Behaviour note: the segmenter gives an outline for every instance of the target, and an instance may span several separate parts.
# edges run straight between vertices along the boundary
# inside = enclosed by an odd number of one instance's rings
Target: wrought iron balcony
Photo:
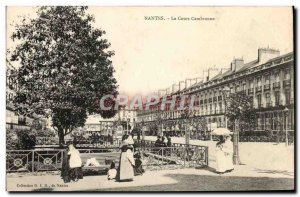
[[[282,100],[278,100],[276,101],[275,102],[275,106],[278,106],[283,105],[283,101]]]
[[[263,108],[265,106],[262,104],[257,104],[257,108]]]
[[[280,82],[276,82],[274,83],[273,84],[273,89],[280,89]]]
[[[270,84],[265,84],[264,87],[264,91],[270,90]]]
[[[262,86],[258,86],[257,88],[256,86],[256,93],[263,91],[262,90]]]
[[[267,102],[266,105],[266,107],[272,107],[272,102]]]
[[[248,90],[248,94],[253,94],[254,90],[254,88],[249,88]]]
[[[283,82],[283,86],[286,87],[290,87],[291,85],[291,80],[289,78],[288,80],[284,80]]]

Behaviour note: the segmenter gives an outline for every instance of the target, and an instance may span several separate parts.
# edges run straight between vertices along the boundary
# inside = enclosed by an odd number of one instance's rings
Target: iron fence
[[[144,142],[144,146],[138,146],[135,150],[140,152],[143,167],[147,170],[172,169],[174,168],[197,167],[204,167],[208,166],[208,147],[191,145],[186,147],[184,144],[177,144],[171,147],[154,147],[151,141]],[[56,171],[61,169],[64,155],[66,153],[64,149],[49,149],[45,150],[8,150],[6,153],[6,173],[17,172],[27,172],[32,173],[44,171]],[[101,164],[101,169],[108,169],[111,162],[114,161],[118,167],[120,155],[120,149],[116,147],[112,148],[105,147],[107,148],[84,149],[78,148],[84,165],[87,159],[94,158]]]
[[[281,142],[285,142],[286,141],[286,137],[284,136],[278,136],[280,137],[276,136],[239,136],[239,141],[242,142],[279,142],[277,143]],[[289,134],[288,139],[289,144],[294,143],[294,136],[290,136]]]
[[[154,141],[144,140],[135,140],[135,146],[142,151],[141,152],[142,157],[145,161],[144,164],[146,168],[151,169],[156,169],[172,167],[194,167],[199,168],[208,166],[208,147],[206,146],[191,145],[176,143],[172,143],[172,147],[156,147]]]
[[[62,165],[63,157],[63,150],[10,150],[6,152],[6,171],[9,172],[29,172],[50,171],[54,171],[60,169]]]

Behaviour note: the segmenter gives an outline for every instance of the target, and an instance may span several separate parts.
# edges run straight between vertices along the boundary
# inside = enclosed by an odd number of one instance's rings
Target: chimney
[[[179,90],[181,90],[185,88],[185,81],[180,81],[179,84]]]
[[[210,80],[214,77],[220,73],[220,69],[215,66],[213,68],[209,68],[208,71],[208,80]]]
[[[174,93],[179,89],[179,85],[177,84],[173,84],[172,87],[172,93]]]
[[[237,71],[244,66],[244,60],[241,58],[234,58],[232,62],[231,63],[231,70],[233,71]]]
[[[207,82],[209,78],[208,74],[208,70],[204,70],[206,71],[203,71],[203,82]]]
[[[280,55],[280,51],[278,50],[267,47],[268,48],[259,48],[258,51],[258,60],[259,64],[262,64],[273,58],[274,58]]]
[[[221,74],[223,74],[229,70],[231,69],[227,68],[221,68]]]
[[[195,79],[190,79],[191,81],[191,86],[197,83],[197,78],[193,78]]]
[[[196,83],[198,83],[204,80],[202,79],[204,78],[197,77],[199,78],[194,78],[196,79]]]
[[[159,90],[158,91],[158,96],[160,97],[166,94],[166,90],[165,89],[161,89]]]
[[[186,84],[185,88],[188,88],[193,84],[191,83],[192,79],[186,79],[185,82],[185,86]]]
[[[170,88],[166,88],[166,90],[165,90],[167,95],[169,95],[171,93]]]

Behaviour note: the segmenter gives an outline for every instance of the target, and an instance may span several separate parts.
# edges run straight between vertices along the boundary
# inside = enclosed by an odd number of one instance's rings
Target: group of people
[[[68,148],[64,151],[63,157],[62,166],[61,176],[64,182],[67,183],[71,181],[77,182],[78,180],[83,178],[82,166],[82,162],[79,151],[75,148],[73,144],[69,144]]]
[[[121,152],[118,169],[117,170],[115,179],[117,180],[115,181],[132,181],[134,177],[135,176],[140,175],[144,173],[144,169],[142,168],[142,164],[140,152],[139,151],[135,149],[133,140],[132,135],[128,135],[126,134],[122,136],[122,142],[120,146]],[[109,178],[109,179],[113,179],[113,177],[108,174]]]
[[[171,141],[171,137],[167,136],[166,138],[163,136],[157,136],[157,140],[155,142],[154,146],[157,147],[171,147],[172,145]]]
[[[229,135],[223,136],[221,135],[217,144],[216,145],[216,172],[219,174],[230,172],[234,169],[233,162],[233,144],[231,140],[231,136]]]
[[[122,142],[120,146],[121,153],[118,168],[113,160],[111,163],[110,168],[107,173],[108,180],[114,179],[117,181],[132,181],[134,176],[141,175],[145,172],[142,166],[141,155],[139,150],[135,150],[134,146],[134,142],[132,136],[126,134],[122,136]],[[61,176],[64,182],[67,183],[72,181],[77,182],[78,180],[83,178],[82,166],[82,162],[79,151],[75,148],[73,144],[70,144],[66,150],[64,151],[63,158]]]

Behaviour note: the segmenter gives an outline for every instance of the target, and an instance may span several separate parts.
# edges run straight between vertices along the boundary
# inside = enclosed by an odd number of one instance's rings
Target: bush
[[[29,150],[34,148],[35,144],[35,138],[34,134],[31,133],[30,130],[23,130],[14,129],[10,130],[7,130],[6,139],[7,144],[6,147],[9,150],[17,149],[18,150]]]

